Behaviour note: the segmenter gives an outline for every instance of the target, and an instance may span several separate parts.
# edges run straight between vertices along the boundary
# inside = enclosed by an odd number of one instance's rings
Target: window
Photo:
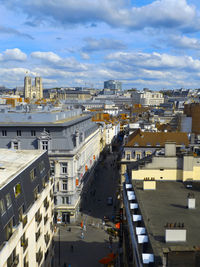
[[[7,261],[7,267],[17,266],[19,262],[19,255],[16,255],[16,247],[8,258]]]
[[[34,190],[33,194],[34,192],[34,200],[37,200],[38,199],[38,195],[39,191],[38,188],[39,190],[38,185]]]
[[[64,189],[66,192],[67,188],[67,179],[63,179],[62,184],[63,191]]]
[[[36,131],[35,130],[31,130],[31,136],[36,136]]]
[[[126,160],[130,160],[130,154],[126,154]]]
[[[67,162],[63,162],[62,164],[61,162],[61,173],[63,174],[67,174],[67,165],[68,167]]]
[[[13,149],[18,150],[19,148],[19,142],[17,141],[13,141]]]
[[[21,130],[17,130],[17,136],[21,136]]]
[[[160,168],[160,171],[164,171],[163,167],[161,170]]]
[[[6,240],[8,241],[12,234],[13,230],[12,227],[13,229],[13,217],[6,226],[5,229],[6,236]]]
[[[70,202],[69,197],[62,197],[62,204],[70,204]]]
[[[14,193],[16,198],[21,194],[21,184],[19,183],[15,185],[14,189]]]
[[[24,206],[21,206],[18,211],[19,217],[19,221],[22,221],[23,220]]]
[[[2,136],[7,136],[7,130],[2,130]]]
[[[6,197],[6,205],[8,209],[12,204],[11,199],[11,198],[10,194],[8,194],[10,193],[6,194],[5,199]]]
[[[42,141],[42,150],[48,150],[48,141]]]
[[[51,175],[55,175],[55,164],[52,160],[50,163],[50,173]]]
[[[141,155],[139,154],[136,155],[137,160],[139,160]]]
[[[32,182],[36,177],[36,168],[35,168],[31,170],[30,173],[30,178]]]
[[[0,201],[0,213],[2,216],[5,212],[5,206],[4,201],[2,198]]]
[[[42,173],[45,169],[45,165],[43,159],[39,164],[40,173]]]

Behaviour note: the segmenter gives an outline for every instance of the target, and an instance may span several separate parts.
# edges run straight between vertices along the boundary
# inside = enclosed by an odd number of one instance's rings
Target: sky
[[[156,90],[179,88],[200,88],[200,0],[194,0],[57,0],[0,0],[0,84],[10,88],[23,85],[25,75],[42,76],[44,88],[77,86],[103,88],[103,82],[112,79],[121,81],[124,89],[138,88],[136,89],[148,88]]]

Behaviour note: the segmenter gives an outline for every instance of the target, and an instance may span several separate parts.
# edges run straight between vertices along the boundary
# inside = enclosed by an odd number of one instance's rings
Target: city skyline
[[[92,86],[103,89],[103,82],[112,79],[121,81],[124,89],[135,87],[139,89],[146,87],[159,90],[166,88],[198,88],[200,73],[200,43],[199,39],[200,23],[200,17],[199,13],[200,3],[196,0],[162,0],[158,1],[146,0],[137,0],[133,1],[125,0],[106,0],[102,1],[94,0],[63,1],[31,0],[25,2],[9,0],[0,0],[0,12],[2,19],[0,26],[1,41],[0,46],[0,84],[9,87],[21,86],[25,75],[38,76],[43,77],[43,83],[46,88],[58,86]]]

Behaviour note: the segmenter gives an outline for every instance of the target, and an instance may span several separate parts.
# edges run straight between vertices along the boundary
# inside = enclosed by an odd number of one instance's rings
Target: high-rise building
[[[114,80],[107,80],[109,81],[105,81],[104,84],[104,89],[105,89],[120,90],[121,92],[122,88],[122,83],[118,81]]]
[[[26,76],[24,80],[24,96],[25,98],[34,99],[39,99],[43,98],[43,94],[42,79],[41,77],[35,77],[35,85],[32,85],[32,81],[30,76]]]

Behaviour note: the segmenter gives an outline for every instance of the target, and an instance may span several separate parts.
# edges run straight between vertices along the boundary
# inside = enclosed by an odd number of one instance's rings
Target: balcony
[[[28,246],[28,238],[26,239],[22,239],[21,241],[21,245],[23,248],[23,252],[25,252]]]
[[[42,219],[42,214],[37,214],[36,212],[35,219],[35,220],[38,224],[39,225]]]
[[[36,260],[39,265],[43,257],[43,252],[41,252],[41,250],[37,253],[36,254]]]
[[[8,259],[7,263],[7,267],[17,267],[19,263],[19,255],[15,255],[17,256],[13,257],[13,259]]]
[[[22,219],[23,229],[26,225],[28,220],[27,215],[26,215],[22,217]]]
[[[44,235],[44,240],[45,238],[46,247],[48,244],[50,239],[50,235],[48,233]]]

